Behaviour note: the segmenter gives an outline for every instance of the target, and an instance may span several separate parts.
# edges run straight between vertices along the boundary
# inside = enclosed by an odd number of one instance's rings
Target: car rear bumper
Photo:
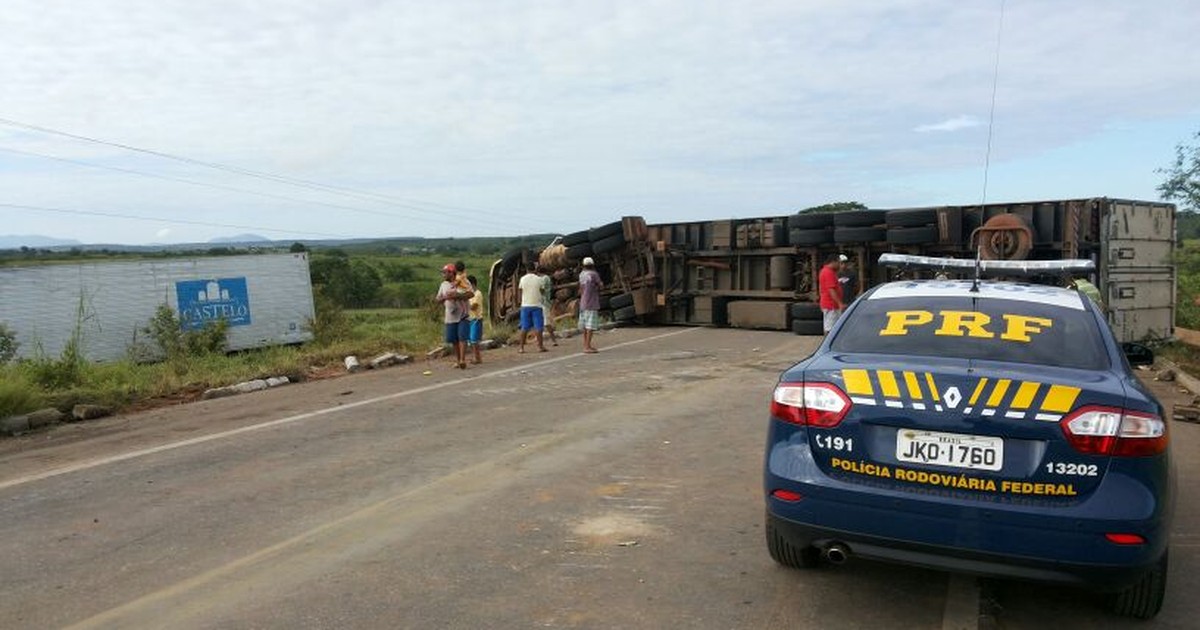
[[[881,533],[835,527],[790,519],[772,512],[771,507],[782,502],[770,498],[767,516],[776,532],[794,546],[824,549],[836,543],[847,549],[850,558],[860,558],[997,578],[1021,579],[1088,587],[1106,591],[1118,590],[1135,582],[1155,565],[1165,548],[1120,549],[1126,557],[1122,562],[1082,562],[1068,557],[1078,557],[1079,548],[1097,545],[1095,533],[1074,533],[972,523],[979,539],[1050,538],[1062,547],[1062,554],[1027,555],[919,540],[893,537]],[[932,534],[929,538],[937,539],[939,534],[963,530],[963,523],[892,511],[881,513],[873,509],[856,508],[847,504],[838,504],[835,508],[846,520],[871,519],[863,522],[886,523],[880,530],[905,531],[912,527],[924,529]]]

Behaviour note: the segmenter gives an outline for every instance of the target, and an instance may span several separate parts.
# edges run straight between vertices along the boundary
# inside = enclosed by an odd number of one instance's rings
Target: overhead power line
[[[191,185],[235,192],[297,203],[309,204],[379,216],[427,222],[433,222],[435,219],[400,216],[394,213],[367,209],[313,200],[302,199],[219,184],[119,167],[104,165],[46,154],[0,146],[0,150],[8,153],[51,160],[85,167],[105,170],[187,184]],[[488,221],[474,220],[475,223],[489,224],[495,227],[512,227],[507,225]]]
[[[525,219],[519,215],[403,198],[281,175],[187,157],[179,155],[96,138],[0,117],[0,124],[96,144],[113,147],[175,161],[236,174],[314,190],[363,198],[407,208],[414,211],[432,213],[444,216],[447,209],[480,215],[486,217],[506,217],[519,221]],[[539,229],[528,224],[520,225],[524,229]],[[440,210],[422,206],[436,206]]]

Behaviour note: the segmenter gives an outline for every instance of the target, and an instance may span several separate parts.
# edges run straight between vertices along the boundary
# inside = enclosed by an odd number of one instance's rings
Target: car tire
[[[790,313],[793,320],[816,320],[821,321],[824,316],[818,304],[810,302],[797,302],[790,305]]]
[[[836,227],[833,234],[833,239],[835,243],[845,243],[876,242],[885,241],[887,236],[887,232],[886,228],[873,227]]]
[[[788,227],[793,230],[798,229],[802,229],[806,230],[813,229],[831,227],[833,224],[833,213],[799,213],[790,216],[788,220]]]
[[[568,248],[574,246],[590,242],[589,230],[584,230],[565,235],[562,239],[562,244]]]
[[[635,319],[637,315],[634,306],[630,305],[615,310],[613,314],[614,319],[619,322],[629,321]]]
[[[1153,618],[1161,609],[1165,596],[1168,562],[1167,552],[1163,556],[1156,565],[1137,582],[1114,595],[1112,601],[1112,611],[1119,615],[1145,620]]]
[[[821,565],[820,551],[814,546],[799,547],[794,545],[780,534],[776,527],[774,518],[768,513],[765,524],[766,540],[769,553],[772,559],[780,565],[791,568],[815,568]]]
[[[882,225],[886,222],[887,211],[881,210],[855,210],[851,211],[833,213],[833,225],[836,227],[868,227]]]
[[[888,211],[884,221],[888,227],[917,227],[931,225],[937,223],[937,217],[936,210],[928,208],[924,209],[900,210]]]
[[[593,255],[594,251],[592,244],[585,240],[584,242],[566,247],[565,255],[567,259],[574,261],[581,261],[582,259]]]
[[[940,234],[937,226],[924,226],[920,227],[896,227],[887,229],[886,239],[888,243],[895,244],[921,244],[938,243]]]
[[[793,320],[792,325],[792,332],[797,335],[812,336],[819,336],[824,335],[823,319],[819,320],[803,319],[798,320]]]
[[[811,246],[827,244],[833,241],[833,228],[820,228],[818,229],[791,229],[789,237],[789,244],[793,246]]]
[[[592,249],[595,254],[602,254],[618,250],[626,244],[626,240],[622,232],[604,238],[598,241],[592,242]]]
[[[621,221],[617,221],[609,224],[593,228],[588,231],[589,239],[592,243],[596,243],[617,234],[623,234],[623,226]]]
[[[632,293],[623,293],[610,298],[609,305],[610,309],[619,309],[631,306],[634,304],[634,297]]]

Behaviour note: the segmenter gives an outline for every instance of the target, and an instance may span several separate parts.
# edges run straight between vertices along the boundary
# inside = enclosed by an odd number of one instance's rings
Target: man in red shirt
[[[825,334],[829,333],[844,308],[842,288],[838,277],[838,273],[847,259],[845,255],[831,254],[827,259],[818,276],[819,305],[823,314],[823,329]]]

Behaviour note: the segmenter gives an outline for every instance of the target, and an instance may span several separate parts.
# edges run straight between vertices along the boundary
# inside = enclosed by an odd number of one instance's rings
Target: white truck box
[[[185,329],[203,326],[205,322],[221,316],[229,320],[228,349],[235,350],[308,341],[313,337],[305,325],[315,315],[307,254],[300,253],[63,264],[0,269],[0,320],[17,334],[19,357],[58,356],[77,329],[81,332],[83,355],[91,361],[110,361],[125,358],[134,339],[150,341],[140,330],[147,325],[159,305],[166,303],[178,314]]]

